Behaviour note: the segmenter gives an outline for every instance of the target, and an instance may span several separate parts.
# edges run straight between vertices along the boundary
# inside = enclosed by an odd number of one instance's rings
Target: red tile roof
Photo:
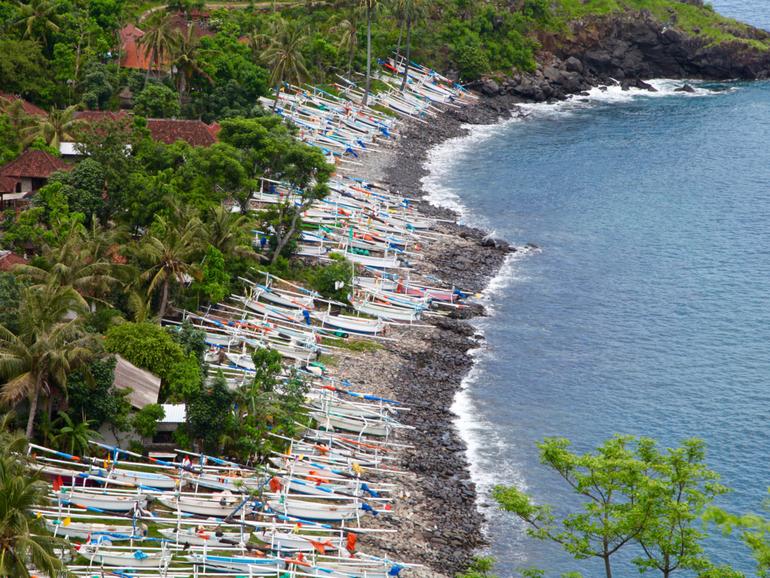
[[[16,186],[18,182],[18,179],[12,177],[0,176],[0,194],[5,193],[12,193],[16,191]]]
[[[36,116],[47,116],[47,112],[41,108],[29,102],[18,95],[0,92],[0,97],[7,100],[11,102],[17,101],[21,101],[22,105],[22,108],[26,114]]]
[[[24,257],[17,255],[9,251],[0,251],[0,271],[7,272],[11,270],[15,265],[24,264],[28,262]]]
[[[105,120],[109,120],[112,121],[121,119],[127,117],[128,113],[125,111],[112,112],[114,111],[101,111],[86,110],[82,111],[79,111],[74,114],[75,119],[86,122],[97,122]]]
[[[146,70],[151,63],[143,46],[139,46],[138,41],[144,35],[143,31],[132,24],[129,24],[120,30],[121,67],[128,68]]]
[[[72,166],[47,152],[34,149],[28,149],[15,159],[0,168],[0,176],[18,178],[47,178],[53,173],[60,170],[69,170]]]
[[[147,126],[153,139],[168,144],[172,144],[178,140],[182,140],[194,146],[209,146],[215,143],[216,139],[210,130],[209,126],[199,120],[148,119]]]

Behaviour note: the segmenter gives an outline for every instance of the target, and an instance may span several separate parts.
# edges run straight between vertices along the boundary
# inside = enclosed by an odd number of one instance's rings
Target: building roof
[[[4,251],[0,251],[0,271],[5,272],[11,271],[15,265],[21,264],[25,264],[28,262],[25,258],[7,250],[2,250]]]
[[[164,418],[158,421],[161,423],[180,424],[186,421],[186,404],[161,404],[164,411]]]
[[[216,121],[208,125],[208,129],[211,134],[214,138],[215,140],[218,139],[218,135],[221,130],[221,125],[217,122]]]
[[[27,149],[18,157],[0,168],[0,176],[16,178],[47,178],[56,171],[72,169],[72,166],[47,152],[35,149]]]
[[[82,111],[78,111],[74,113],[74,118],[81,121],[88,122],[97,122],[106,120],[113,121],[122,119],[127,117],[128,113],[122,110],[117,112],[113,111],[84,110]]]
[[[139,39],[144,36],[144,32],[133,24],[129,24],[120,30],[120,47],[121,59],[120,63],[122,67],[135,69],[146,70],[150,66],[151,62],[144,47],[138,44]]]
[[[129,389],[129,394],[128,399],[132,406],[137,409],[141,409],[148,405],[157,403],[160,389],[161,379],[150,372],[137,367],[126,360],[119,355],[116,355],[117,360],[114,375],[113,386],[119,389]]]
[[[16,192],[16,186],[18,182],[18,179],[12,177],[0,176],[0,194],[7,193],[12,193]]]
[[[21,97],[21,96],[3,92],[0,92],[0,97],[11,102],[20,101],[23,109],[26,114],[36,116],[47,116],[47,112],[41,108],[29,102]]]
[[[147,126],[153,139],[168,144],[172,144],[178,140],[182,140],[194,146],[209,146],[215,143],[216,139],[212,133],[208,125],[199,120],[148,119]]]

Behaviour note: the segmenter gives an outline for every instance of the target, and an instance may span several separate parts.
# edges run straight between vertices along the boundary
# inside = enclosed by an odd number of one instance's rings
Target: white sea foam
[[[471,212],[460,197],[457,191],[444,184],[454,164],[466,154],[470,153],[477,143],[484,141],[493,136],[506,123],[518,119],[510,119],[499,123],[484,125],[463,125],[462,128],[466,130],[466,134],[445,141],[429,150],[425,164],[428,173],[421,181],[422,187],[426,194],[425,199],[435,206],[449,209],[459,214],[459,221],[464,224],[485,228],[488,223],[483,219]]]
[[[526,488],[525,480],[515,465],[503,463],[492,459],[492,454],[501,454],[509,442],[494,425],[484,419],[477,410],[471,391],[483,373],[485,358],[493,353],[484,345],[471,351],[475,363],[463,380],[460,389],[455,397],[451,410],[456,417],[454,423],[467,447],[466,452],[471,476],[477,486],[477,505],[480,509],[495,484],[514,484],[522,488]],[[514,281],[521,279],[515,274],[516,264],[529,252],[520,251],[508,255],[497,275],[490,280],[480,299],[486,308],[488,315],[475,323],[476,330],[483,335],[483,327],[494,315],[493,303]]]

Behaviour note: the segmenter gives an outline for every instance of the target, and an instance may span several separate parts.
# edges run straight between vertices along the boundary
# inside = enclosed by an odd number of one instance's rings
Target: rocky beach
[[[477,508],[476,488],[469,474],[466,447],[454,424],[456,417],[450,409],[463,380],[473,365],[472,350],[483,346],[483,338],[472,325],[472,318],[486,313],[480,304],[472,304],[443,315],[426,316],[421,327],[393,327],[381,349],[365,353],[343,351],[335,354],[335,373],[349,380],[362,390],[402,401],[411,410],[400,415],[401,422],[411,427],[397,442],[413,446],[400,452],[398,465],[405,473],[394,480],[399,486],[393,517],[380,517],[378,525],[395,531],[365,539],[368,546],[380,553],[424,564],[412,574],[427,577],[450,577],[463,570],[478,549],[484,546],[483,517]],[[441,220],[436,230],[441,239],[423,245],[421,258],[414,262],[415,272],[429,275],[469,293],[482,293],[510,253],[531,249],[510,247],[507,243],[488,237],[485,231],[456,224],[457,214],[426,203],[421,181],[427,173],[426,162],[431,147],[466,133],[468,124],[491,124],[515,113],[510,99],[483,98],[478,104],[446,110],[427,125],[417,122],[405,123],[396,144],[366,156],[354,169],[343,167],[345,172],[388,185],[392,189],[419,200],[421,212]]]

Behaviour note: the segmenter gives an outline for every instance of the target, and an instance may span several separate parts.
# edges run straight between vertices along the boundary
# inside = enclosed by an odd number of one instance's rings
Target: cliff
[[[668,0],[665,12],[646,10],[617,10],[604,14],[591,14],[567,21],[567,29],[556,32],[539,31],[537,36],[541,48],[538,53],[536,70],[530,73],[516,73],[503,79],[481,81],[478,87],[488,95],[510,95],[536,101],[562,98],[598,85],[618,82],[626,86],[647,87],[644,79],[663,78],[718,80],[750,80],[770,78],[770,33],[720,16],[706,7]],[[680,13],[670,7],[679,4],[685,6],[685,18],[679,21]]]

